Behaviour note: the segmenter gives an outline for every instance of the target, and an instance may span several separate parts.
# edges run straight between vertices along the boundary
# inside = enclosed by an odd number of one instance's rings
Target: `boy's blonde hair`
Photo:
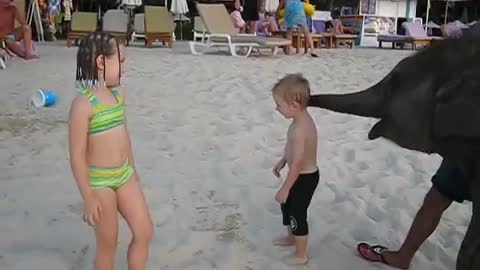
[[[308,80],[303,77],[302,75],[297,73],[298,74],[289,74],[281,79],[273,86],[272,91],[273,95],[278,95],[288,104],[292,104],[296,102],[303,108],[307,107],[310,97],[310,88]]]

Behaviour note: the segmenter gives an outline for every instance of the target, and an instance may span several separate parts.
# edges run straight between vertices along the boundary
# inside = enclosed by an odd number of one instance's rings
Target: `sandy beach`
[[[411,50],[353,49],[320,49],[318,59],[300,55],[268,57],[235,58],[224,54],[191,56],[186,43],[177,42],[173,49],[132,46],[127,49],[127,62],[123,85],[127,93],[128,123],[131,135],[136,164],[155,224],[155,234],[147,269],[203,270],[277,270],[296,269],[345,270],[389,269],[379,265],[368,263],[357,256],[356,247],[359,241],[383,244],[393,249],[399,248],[424,197],[431,185],[430,178],[440,164],[441,157],[405,150],[385,140],[368,141],[367,134],[375,120],[340,114],[316,108],[309,109],[318,126],[320,182],[309,209],[310,243],[310,264],[304,267],[289,267],[281,259],[293,250],[271,246],[271,239],[283,233],[280,208],[273,198],[281,183],[270,171],[281,155],[289,122],[277,113],[270,92],[271,86],[286,73],[302,72],[310,82],[314,93],[345,93],[363,89],[379,81],[401,59],[411,54]],[[72,175],[68,159],[67,124],[70,102],[76,94],[74,87],[76,47],[66,48],[63,42],[38,44],[41,59],[28,62],[18,59],[9,62],[7,70],[0,70],[0,270],[48,269],[53,270],[90,270],[95,251],[94,233],[81,220],[83,204]],[[471,204],[454,204],[446,212],[438,228],[419,250],[412,263],[412,270],[452,270],[471,214]],[[29,97],[38,88],[55,90],[59,97],[56,106],[34,110],[29,104]],[[116,269],[126,270],[126,252],[130,234],[125,222],[121,219]]]

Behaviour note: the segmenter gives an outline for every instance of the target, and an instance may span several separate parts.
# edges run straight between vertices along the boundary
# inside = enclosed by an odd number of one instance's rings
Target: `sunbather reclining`
[[[39,57],[35,55],[32,48],[32,35],[31,29],[26,22],[25,18],[20,10],[16,6],[14,0],[0,0],[0,40],[5,42],[7,48],[17,55],[23,58],[28,59],[36,58]],[[19,28],[15,28],[15,19],[22,25]],[[19,42],[23,40],[23,47]]]

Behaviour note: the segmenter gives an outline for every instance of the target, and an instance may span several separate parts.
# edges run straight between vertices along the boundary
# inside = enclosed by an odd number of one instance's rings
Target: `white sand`
[[[412,52],[373,49],[337,50],[322,50],[319,60],[301,56],[256,57],[245,59],[221,55],[191,56],[185,44],[177,43],[175,50],[157,48],[150,50],[130,46],[124,83],[128,94],[128,114],[136,161],[154,220],[156,233],[152,245],[148,269],[175,269],[184,270],[291,269],[280,260],[290,249],[271,247],[270,240],[283,232],[280,209],[273,199],[280,182],[270,172],[281,153],[288,121],[276,113],[270,93],[271,85],[286,73],[301,72],[310,80],[314,93],[349,92],[363,89],[378,81],[401,59]],[[29,62],[18,60],[10,62],[7,70],[0,71],[0,270],[55,269],[89,270],[95,249],[93,233],[81,220],[82,203],[68,164],[67,127],[68,108],[74,93],[75,58],[76,48],[66,48],[63,43],[54,44],[40,45],[41,60]],[[319,135],[319,162],[321,180],[309,211],[311,234],[310,248],[311,264],[306,269],[349,270],[373,269],[377,267],[356,256],[356,246],[359,241],[384,244],[394,249],[399,247],[430,185],[430,178],[439,164],[441,158],[402,149],[384,140],[367,141],[367,132],[375,121],[313,108],[311,112],[317,123]],[[458,250],[469,220],[471,205],[454,204],[446,213],[438,229],[426,242],[414,258],[411,269],[453,269]],[[60,95],[57,106],[36,112],[28,107],[29,97],[36,88],[54,89]],[[125,269],[125,257],[129,236],[126,224],[122,219],[116,269]]]

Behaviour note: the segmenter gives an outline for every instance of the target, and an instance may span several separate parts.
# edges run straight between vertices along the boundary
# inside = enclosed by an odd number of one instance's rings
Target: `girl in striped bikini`
[[[94,265],[94,270],[113,270],[118,234],[118,211],[125,218],[132,232],[133,237],[128,248],[128,270],[134,270],[146,269],[149,246],[153,233],[152,222],[143,192],[140,186],[140,180],[135,167],[129,133],[126,125],[125,110],[125,93],[118,88],[125,60],[125,50],[123,45],[118,44],[112,35],[102,32],[94,32],[80,42],[77,57],[77,72],[76,79],[80,94],[73,100],[70,111],[69,132],[70,161],[74,177],[84,202],[84,213],[83,218],[86,223],[94,228],[96,239],[96,255]]]

